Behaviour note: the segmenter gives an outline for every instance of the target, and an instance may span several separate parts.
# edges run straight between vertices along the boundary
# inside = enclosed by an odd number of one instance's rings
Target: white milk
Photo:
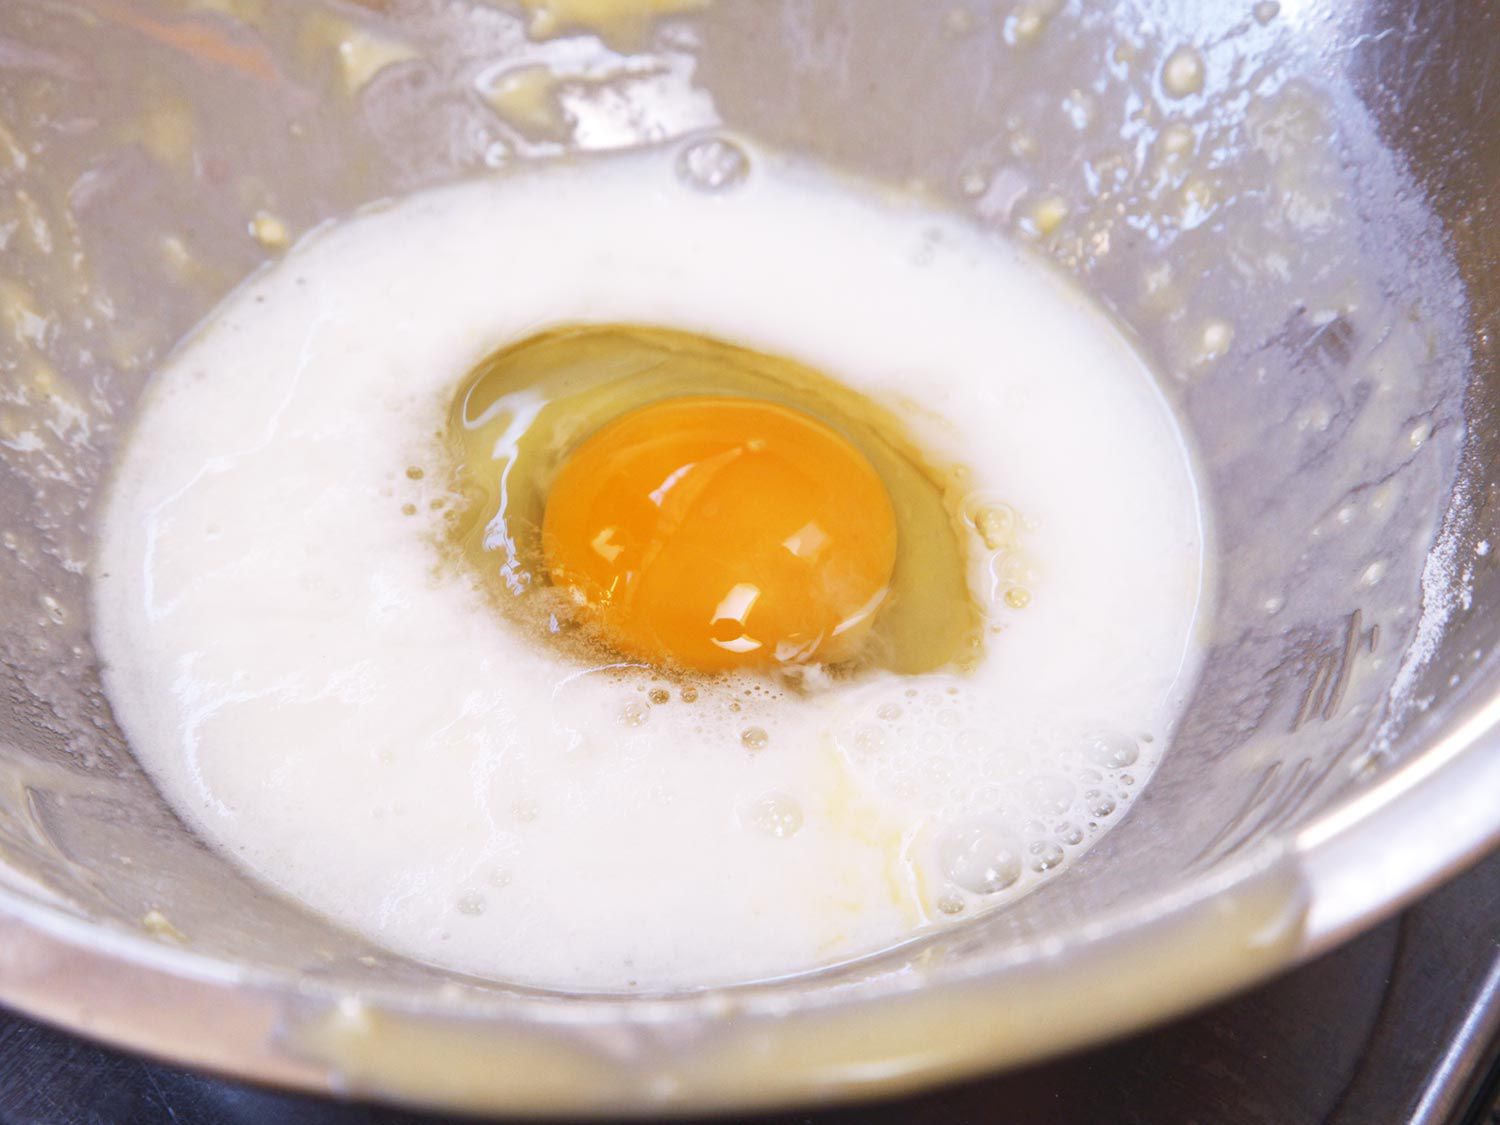
[[[1008,244],[951,217],[758,156],[747,181],[719,194],[693,190],[660,154],[623,157],[486,180],[418,195],[320,232],[234,295],[159,373],[119,466],[105,523],[95,587],[96,636],[111,701],[139,759],[177,809],[213,845],[289,895],[402,954],[472,973],[561,988],[649,989],[761,979],[861,954],[1009,900],[1063,870],[1126,811],[1167,741],[1196,670],[1205,537],[1188,455],[1148,371],[1110,322],[1050,271]],[[442,568],[438,546],[440,471],[409,481],[408,465],[437,465],[436,437],[458,382],[489,351],[559,321],[630,321],[708,333],[807,363],[901,409],[923,441],[969,466],[976,488],[1025,516],[1031,604],[1010,608],[980,560],[973,579],[992,628],[977,672],[905,678],[886,673],[803,697],[766,689],[731,713],[722,692],[652,706],[649,675],[587,670],[514,630],[464,578]],[[765,729],[768,744],[753,753],[740,739],[749,724]]]

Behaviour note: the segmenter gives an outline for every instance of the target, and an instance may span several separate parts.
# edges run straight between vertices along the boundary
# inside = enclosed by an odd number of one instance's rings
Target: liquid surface
[[[400,952],[471,973],[564,988],[674,988],[768,977],[857,955],[1008,900],[1062,871],[1120,816],[1149,774],[1196,671],[1203,535],[1187,454],[1147,371],[1107,320],[1035,262],[957,221],[762,158],[731,193],[693,192],[659,153],[482,182],[413,197],[323,232],[241,290],[159,374],[113,486],[95,585],[96,635],[111,701],[137,755],[171,801],[208,840],[290,895]],[[441,550],[453,494],[434,472],[456,386],[483,357],[550,324],[591,321],[669,325],[797,359],[900,412],[917,439],[969,468],[975,537],[995,549],[976,552],[968,582],[988,628],[984,658],[971,672],[892,673],[798,689],[746,677],[686,688],[642,667],[584,668],[501,621],[478,583]]]

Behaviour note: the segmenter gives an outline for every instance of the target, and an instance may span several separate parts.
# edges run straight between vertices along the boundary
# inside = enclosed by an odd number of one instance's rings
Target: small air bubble
[[[1099,734],[1090,739],[1084,749],[1085,758],[1092,763],[1106,769],[1117,770],[1133,765],[1139,758],[1139,749],[1136,741],[1128,736],[1119,734]]]
[[[1057,844],[1049,841],[1036,841],[1030,845],[1029,851],[1032,857],[1031,868],[1038,873],[1043,873],[1059,866],[1063,861],[1065,854],[1063,848]]]
[[[424,470],[417,466],[411,466],[406,469],[405,475],[409,479],[415,481],[423,479],[424,475]]]
[[[401,509],[402,513],[407,516],[412,516],[416,515],[418,510],[416,505],[412,503],[405,503]]]
[[[684,703],[691,703],[696,701],[698,697],[698,690],[694,687],[688,686],[682,688],[680,692],[680,697]]]
[[[886,721],[894,721],[900,718],[902,714],[902,709],[899,705],[892,703],[888,703],[883,705],[877,710],[876,714],[879,719]]]
[[[1223,356],[1228,350],[1233,341],[1234,335],[1233,325],[1222,319],[1214,318],[1205,322],[1199,334],[1197,359],[1203,363],[1211,362]]]
[[[468,893],[458,899],[456,905],[458,911],[462,914],[469,916],[477,916],[483,914],[486,907],[485,899],[477,893]]]
[[[659,705],[669,702],[670,698],[670,694],[667,690],[660,688],[654,688],[649,691],[648,695],[648,699],[651,704]]]
[[[795,835],[804,824],[804,814],[795,799],[783,793],[770,793],[757,800],[751,811],[750,820],[755,827],[775,838],[782,839]]]
[[[1031,810],[1040,815],[1059,815],[1067,811],[1074,799],[1074,785],[1065,778],[1055,775],[1040,775],[1028,779],[1024,786],[1025,800]]]
[[[1085,805],[1090,815],[1099,818],[1106,818],[1115,811],[1116,805],[1112,797],[1098,789],[1085,793]]]
[[[1032,767],[1031,757],[1025,750],[1014,747],[1000,749],[989,756],[985,763],[986,774],[993,777],[1020,778],[1026,776]]]
[[[1006,591],[1004,596],[1006,603],[1012,608],[1018,610],[1026,608],[1031,603],[1031,593],[1023,587],[1012,587]]]
[[[1084,833],[1077,825],[1070,823],[1062,823],[1055,831],[1057,836],[1065,845],[1076,846],[1084,840]]]
[[[853,739],[853,747],[857,754],[863,757],[874,757],[883,753],[886,749],[886,736],[880,728],[871,726],[864,726],[856,730]]]
[[[757,727],[748,727],[741,734],[741,741],[745,748],[753,752],[757,752],[765,749],[769,742],[769,736],[763,728]]]
[[[631,701],[624,706],[621,711],[621,722],[630,727],[638,727],[646,723],[649,717],[649,706],[638,701]]]
[[[955,740],[955,746],[961,753],[972,755],[980,753],[986,749],[987,741],[984,735],[979,731],[970,728],[959,732]]]
[[[950,880],[959,887],[977,894],[995,894],[1014,884],[1021,874],[1021,846],[1019,840],[1008,831],[989,821],[979,821],[950,832],[939,846],[942,868]]]
[[[964,912],[965,906],[963,899],[956,895],[946,894],[937,899],[936,906],[941,913],[948,915],[956,915]]]
[[[1176,49],[1168,57],[1162,70],[1162,86],[1168,97],[1183,98],[1202,91],[1204,84],[1204,70],[1202,58],[1194,49],[1184,46]]]
[[[749,176],[750,159],[743,149],[731,142],[720,138],[708,138],[691,143],[680,154],[677,163],[678,176],[686,185],[696,190],[716,193],[731,189],[742,183]]]

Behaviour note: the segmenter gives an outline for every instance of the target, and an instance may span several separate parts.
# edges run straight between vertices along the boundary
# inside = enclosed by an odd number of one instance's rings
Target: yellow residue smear
[[[222,15],[241,23],[259,29],[267,23],[269,0],[187,0],[187,7],[194,12],[211,12]]]
[[[546,66],[536,65],[509,71],[500,76],[486,95],[486,100],[504,118],[519,128],[534,133],[549,135],[561,133],[566,127],[565,115],[555,96],[556,74]]]
[[[136,120],[124,127],[122,140],[139,144],[161,164],[176,171],[185,173],[191,170],[194,149],[197,138],[197,124],[193,108],[188,102],[164,90],[154,90],[150,103]]]
[[[914,927],[927,920],[923,903],[924,891],[916,866],[907,860],[908,843],[902,824],[883,814],[874,804],[863,799],[841,755],[832,746],[825,746],[822,756],[832,782],[826,790],[824,815],[829,826],[840,835],[861,841],[875,849],[884,857],[883,873],[889,902],[900,910],[907,926]],[[851,893],[846,907],[856,911],[863,907],[862,895]],[[824,952],[833,952],[833,942]]]
[[[531,15],[530,32],[534,37],[546,37],[570,30],[586,30],[595,32],[602,38],[615,43],[638,41],[651,22],[660,17],[700,10],[708,6],[710,0],[520,0]]]
[[[323,57],[326,52],[332,52],[336,58],[339,77],[346,92],[351,95],[357,94],[382,70],[388,66],[418,57],[418,52],[409,44],[322,11],[315,11],[305,18],[300,30],[300,49],[309,61]]]
[[[177,943],[185,943],[187,939],[186,935],[173,924],[168,917],[158,910],[153,909],[145,914],[141,920],[142,927],[155,936]]]

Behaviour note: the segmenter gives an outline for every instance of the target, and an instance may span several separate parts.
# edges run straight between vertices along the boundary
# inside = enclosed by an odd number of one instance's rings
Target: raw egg
[[[549,491],[542,543],[553,581],[587,607],[621,651],[652,662],[705,670],[804,662],[837,662],[856,653],[888,594],[898,539],[894,509],[877,471],[855,447],[825,423],[777,403],[734,397],[695,397],[670,400],[630,411],[589,437],[567,459]]]
[[[464,564],[492,591],[500,614],[547,643],[573,649],[584,664],[615,655],[679,671],[716,672],[738,668],[881,667],[909,673],[967,665],[981,653],[981,617],[970,588],[972,513],[965,510],[964,470],[925,451],[893,411],[811,365],[716,338],[658,326],[606,323],[559,326],[498,349],[478,363],[455,395],[447,436],[459,489],[470,501],[456,512],[450,535]]]

